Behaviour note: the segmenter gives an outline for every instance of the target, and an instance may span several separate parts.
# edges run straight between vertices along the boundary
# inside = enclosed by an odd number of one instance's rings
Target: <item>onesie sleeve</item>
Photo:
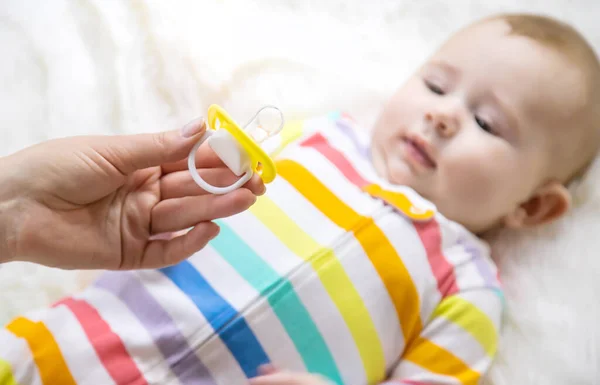
[[[473,385],[478,384],[481,378],[489,369],[497,350],[503,305],[502,293],[490,287],[456,293],[447,297],[440,302],[418,337],[411,341],[398,364],[391,374],[390,379],[381,385],[452,385],[450,384]]]

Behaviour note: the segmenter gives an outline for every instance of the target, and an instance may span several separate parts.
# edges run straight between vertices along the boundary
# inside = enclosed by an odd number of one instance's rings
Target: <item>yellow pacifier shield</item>
[[[217,105],[211,105],[208,110],[208,122],[211,127],[215,127],[218,119],[220,127],[228,131],[247,153],[251,161],[251,166],[252,170],[260,175],[264,183],[270,183],[276,178],[276,168],[275,164],[269,155],[261,148],[259,144],[242,129],[230,116],[223,108]]]

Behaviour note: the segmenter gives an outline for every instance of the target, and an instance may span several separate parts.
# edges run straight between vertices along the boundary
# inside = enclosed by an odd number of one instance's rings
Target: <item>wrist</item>
[[[7,164],[9,160],[5,157],[0,159],[0,168],[3,172],[0,176],[0,263],[10,262],[18,259],[17,247],[18,231],[23,206],[20,195],[13,179],[11,175],[12,168]]]
[[[0,198],[0,263],[8,262],[16,260],[16,249],[17,241],[16,232],[12,224],[13,218],[13,213],[15,210],[14,202]]]

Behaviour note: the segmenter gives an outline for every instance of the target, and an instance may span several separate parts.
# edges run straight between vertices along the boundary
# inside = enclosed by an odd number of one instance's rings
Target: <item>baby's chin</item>
[[[399,156],[394,156],[397,154],[387,154],[375,148],[373,148],[371,152],[371,159],[373,167],[378,176],[393,185],[400,186],[405,186],[411,188],[420,195],[427,199],[428,195],[426,188],[421,184],[428,183],[425,181],[419,181],[419,178],[415,176],[410,166]]]
[[[431,180],[427,180],[414,175],[409,165],[398,159],[396,159],[389,162],[384,162],[383,165],[382,177],[389,183],[396,186],[402,186],[411,188],[425,199],[431,199],[429,189]]]
[[[382,178],[386,179],[387,182],[396,185],[407,186],[415,189],[415,178],[409,165],[397,157],[393,157],[386,159],[382,159],[378,172]]]

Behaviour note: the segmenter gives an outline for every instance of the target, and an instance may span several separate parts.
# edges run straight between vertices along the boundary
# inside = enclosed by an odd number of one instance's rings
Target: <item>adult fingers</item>
[[[169,239],[159,239],[149,242],[145,250],[141,264],[141,268],[159,268],[173,265],[189,257],[206,246],[210,240],[217,236],[219,232],[219,227],[215,223],[209,222],[203,222],[198,224],[185,234]]]
[[[109,162],[123,174],[129,174],[134,171],[154,166],[159,166],[166,163],[176,162],[185,158],[207,128],[203,119],[199,118],[192,121],[181,129],[163,132],[147,134],[123,135],[104,137],[97,140],[93,145],[94,150]]]
[[[224,195],[214,195],[210,194],[171,199],[165,200],[158,203],[153,209],[151,215],[151,232],[155,234],[181,230],[202,222],[208,221],[233,215],[248,209],[256,200],[256,196],[248,189],[242,188]]]
[[[326,385],[327,383],[316,379],[310,375],[294,373],[290,372],[277,372],[277,373],[261,376],[250,379],[249,384],[252,385]]]
[[[195,163],[197,168],[208,168],[225,167],[224,163],[207,143],[203,143],[195,154]],[[183,160],[180,158],[173,162],[164,163],[162,166],[162,170],[163,174],[166,174],[179,171],[188,170],[188,158],[190,149]]]
[[[194,196],[208,194],[199,186],[198,186],[187,171],[178,171],[166,175],[162,177],[160,185],[161,191],[161,199],[164,200],[189,196]],[[228,169],[221,166],[221,168],[205,169],[198,170],[199,173],[206,182],[217,187],[224,187],[230,185],[240,178],[236,176]],[[254,195],[261,195],[265,193],[266,188],[259,175],[255,174],[243,187],[248,188]]]

